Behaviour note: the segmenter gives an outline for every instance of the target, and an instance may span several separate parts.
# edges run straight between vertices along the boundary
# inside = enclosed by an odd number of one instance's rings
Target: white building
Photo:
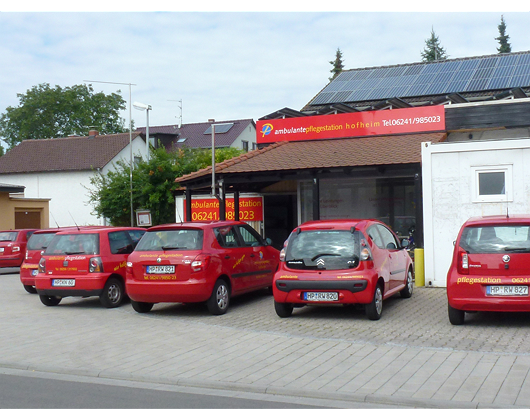
[[[139,132],[132,133],[132,139],[128,133],[105,135],[100,135],[95,131],[91,131],[89,136],[38,140],[27,140],[23,141],[0,158],[0,183],[20,185],[25,185],[25,197],[50,199],[49,206],[50,215],[49,220],[50,226],[61,226],[105,224],[104,220],[93,215],[93,207],[89,202],[90,179],[97,170],[104,174],[113,169],[115,163],[122,159],[130,163],[131,148],[133,157],[138,157],[145,153],[145,141]]]

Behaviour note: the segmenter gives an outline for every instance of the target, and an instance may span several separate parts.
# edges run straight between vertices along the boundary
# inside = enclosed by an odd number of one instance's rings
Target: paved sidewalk
[[[147,314],[137,314],[128,304],[116,309],[103,309],[97,299],[65,298],[58,307],[44,307],[37,296],[24,291],[17,274],[0,274],[3,293],[0,308],[0,367],[227,390],[417,407],[450,408],[530,408],[530,314],[473,314],[467,317],[465,326],[451,326],[447,320],[445,289],[418,288],[411,299],[392,298],[384,302],[383,318],[376,322],[367,320],[363,311],[336,307],[295,309],[292,317],[280,320],[274,312],[272,297],[264,291],[234,299],[228,313],[222,316],[211,316],[203,305],[158,304]]]

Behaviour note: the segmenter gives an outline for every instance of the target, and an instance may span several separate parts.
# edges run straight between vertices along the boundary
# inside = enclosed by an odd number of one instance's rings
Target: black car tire
[[[375,289],[373,298],[371,302],[365,306],[365,311],[368,319],[373,320],[378,320],[381,318],[383,307],[383,293],[381,285],[377,285]]]
[[[46,306],[56,306],[61,302],[62,298],[58,296],[51,296],[43,295],[39,295],[41,302]]]
[[[124,288],[122,283],[119,279],[111,277],[107,281],[100,296],[100,301],[102,305],[107,308],[114,308],[120,306],[123,300],[124,296]]]
[[[463,325],[465,320],[465,311],[459,310],[452,307],[448,304],[448,312],[449,320],[452,325]]]
[[[207,307],[210,313],[214,315],[221,315],[226,313],[230,302],[230,292],[226,283],[224,280],[218,279],[213,289],[212,293],[210,297],[207,301]]]
[[[35,286],[27,285],[23,285],[24,288],[28,293],[32,294],[36,294],[37,292]]]
[[[274,307],[276,312],[278,316],[282,318],[286,318],[291,316],[293,311],[293,305],[291,304],[286,303],[282,303],[274,301]]]
[[[406,287],[400,291],[400,293],[401,297],[405,298],[409,298],[412,296],[413,292],[414,285],[414,281],[412,277],[412,272],[408,270],[406,282]]]
[[[143,302],[137,302],[133,300],[131,300],[131,304],[134,310],[139,313],[145,313],[149,312],[152,308],[154,304],[153,303]]]

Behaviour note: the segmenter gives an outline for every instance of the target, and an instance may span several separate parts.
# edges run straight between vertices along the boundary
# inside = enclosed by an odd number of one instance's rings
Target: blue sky
[[[421,11],[421,7],[406,3],[391,3],[386,12],[332,11],[279,12],[279,10],[296,10],[296,3],[285,2],[271,3],[271,12],[245,10],[238,2],[223,4],[225,12],[170,10],[155,2],[149,5],[150,11],[118,12],[124,3],[97,2],[89,9],[66,10],[63,5],[46,4],[46,12],[36,7],[24,8],[19,2],[9,11],[3,5],[0,14],[0,54],[3,64],[0,69],[0,114],[9,106],[18,106],[17,95],[43,82],[64,87],[82,83],[86,80],[132,83],[132,100],[152,105],[150,125],[178,124],[180,120],[179,100],[182,100],[182,118],[184,123],[201,122],[213,118],[217,120],[251,118],[255,120],[284,107],[300,109],[326,85],[337,47],[342,50],[345,69],[418,62],[432,27],[451,58],[495,54],[501,13],[505,19],[513,52],[530,50],[530,13],[505,3],[506,10],[479,12],[473,3],[461,3],[460,12]],[[94,90],[110,93],[120,89],[125,99],[129,98],[129,86],[93,83]],[[137,126],[145,125],[145,113],[132,108],[132,117]],[[199,11],[202,2],[189,6]],[[128,110],[122,115],[128,119]]]

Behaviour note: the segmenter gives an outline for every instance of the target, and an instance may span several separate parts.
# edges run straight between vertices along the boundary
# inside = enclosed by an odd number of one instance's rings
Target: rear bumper
[[[95,273],[79,276],[56,276],[44,275],[41,273],[35,277],[35,287],[39,295],[56,296],[66,297],[67,296],[100,296],[106,282],[110,275],[107,273]],[[52,279],[75,279],[75,286],[71,287],[64,287],[66,286],[56,287],[52,286]]]
[[[275,301],[283,303],[304,304],[316,304],[320,303],[329,304],[366,304],[371,302],[373,298],[373,292],[372,287],[369,287],[370,281],[365,279],[347,280],[292,280],[276,279],[273,284],[273,292]],[[338,292],[338,301],[325,301],[321,302],[309,301],[304,299],[304,292]]]
[[[465,311],[512,312],[530,312],[530,297],[504,297],[500,298],[496,297],[478,298],[457,298],[449,299],[449,305],[454,308]]]
[[[139,302],[157,303],[162,302],[170,302],[187,303],[204,302],[210,297],[214,287],[215,281],[209,281],[206,279],[190,279],[182,281],[174,281],[136,280],[128,275],[126,281],[126,288],[128,296],[133,300]]]
[[[21,256],[0,256],[0,268],[15,267],[20,267],[22,263],[23,259]]]

